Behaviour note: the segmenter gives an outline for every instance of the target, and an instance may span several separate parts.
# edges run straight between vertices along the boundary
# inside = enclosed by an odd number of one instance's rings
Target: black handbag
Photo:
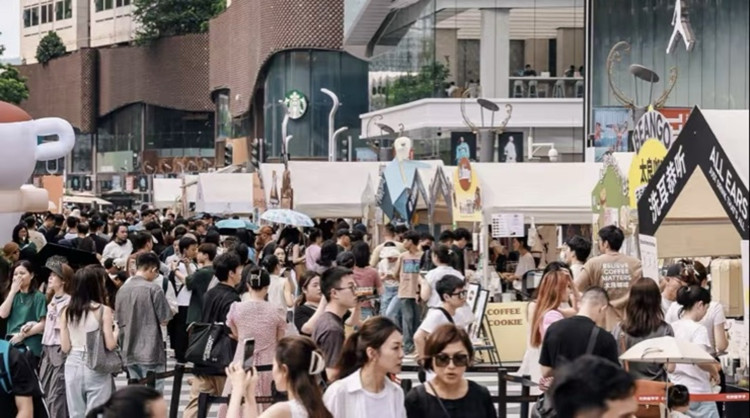
[[[236,351],[236,343],[230,336],[227,327],[222,323],[192,323],[188,330],[188,346],[185,355],[186,360],[193,363],[197,366],[216,368],[222,370],[232,362]]]

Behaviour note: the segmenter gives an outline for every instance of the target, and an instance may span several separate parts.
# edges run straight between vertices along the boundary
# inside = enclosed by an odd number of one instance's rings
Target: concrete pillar
[[[509,66],[510,46],[509,9],[481,9],[481,18],[480,75],[480,97],[491,98],[507,98],[509,87]]]

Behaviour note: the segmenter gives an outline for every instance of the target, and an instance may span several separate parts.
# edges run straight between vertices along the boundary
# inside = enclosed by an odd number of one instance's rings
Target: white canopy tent
[[[181,205],[183,189],[183,180],[178,178],[153,178],[153,193],[154,195],[153,204],[155,208],[160,209],[172,207]],[[187,191],[187,203],[196,202],[198,175],[186,175],[184,182],[188,184]]]
[[[214,214],[249,214],[253,213],[253,176],[249,173],[205,173],[198,176],[196,203],[196,212],[204,212]]]
[[[480,182],[484,218],[487,223],[491,222],[492,213],[519,213],[524,215],[528,224],[533,216],[535,224],[588,224],[592,223],[591,193],[599,177],[602,164],[598,163],[519,163],[515,164],[501,163],[476,163],[471,165],[472,169],[477,171]],[[452,172],[445,174],[452,176]]]
[[[358,218],[363,216],[363,207],[367,202],[365,194],[376,189],[377,185],[380,162],[336,162],[290,161],[289,165],[292,187],[294,194],[294,210],[305,214],[313,218]],[[277,177],[277,193],[281,188],[282,175],[284,168],[282,164],[262,164],[261,169],[266,199],[269,199],[274,169]]]
[[[91,194],[79,194],[75,195],[63,195],[63,204],[79,204],[92,205],[96,204],[102,206],[107,206],[112,204],[112,203],[104,199],[95,196]]]

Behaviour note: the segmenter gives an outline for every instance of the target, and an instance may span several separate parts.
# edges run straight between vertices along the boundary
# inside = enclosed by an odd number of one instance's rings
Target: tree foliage
[[[66,48],[58,34],[54,31],[50,31],[42,38],[37,47],[36,56],[37,61],[44,64],[55,58],[62,56],[66,53]]]
[[[17,69],[10,64],[0,64],[0,101],[3,101],[15,104],[19,104],[28,97],[29,93],[25,78],[21,76]],[[0,56],[1,58],[5,49],[4,45],[0,45]]]
[[[388,89],[388,106],[398,105],[429,97],[438,97],[445,86],[445,82],[449,75],[449,71],[447,67],[438,61],[430,65],[423,66],[419,73],[415,74],[410,74],[399,77],[394,82]]]
[[[136,36],[136,43],[144,44],[162,37],[206,32],[208,28],[208,23],[210,19],[223,11],[226,7],[226,0],[134,0],[134,18],[140,24]]]

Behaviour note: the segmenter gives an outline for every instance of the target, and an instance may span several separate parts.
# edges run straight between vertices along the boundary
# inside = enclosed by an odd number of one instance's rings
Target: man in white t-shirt
[[[454,323],[454,317],[459,308],[466,305],[466,300],[467,292],[464,288],[464,280],[458,276],[452,275],[444,275],[437,283],[435,287],[436,292],[443,303],[438,307],[431,307],[423,320],[414,336],[414,343],[419,359],[424,358],[424,350],[426,341],[429,335],[435,331],[439,326]]]
[[[429,271],[425,277],[421,282],[420,293],[420,299],[426,301],[427,308],[437,308],[441,307],[443,302],[440,296],[436,290],[437,283],[445,276],[450,275],[457,277],[464,281],[465,286],[465,277],[457,270],[449,265],[442,264]],[[458,326],[465,329],[474,322],[474,316],[471,308],[465,302],[463,306],[458,307],[454,317],[454,323]],[[440,248],[438,251],[442,251]]]

